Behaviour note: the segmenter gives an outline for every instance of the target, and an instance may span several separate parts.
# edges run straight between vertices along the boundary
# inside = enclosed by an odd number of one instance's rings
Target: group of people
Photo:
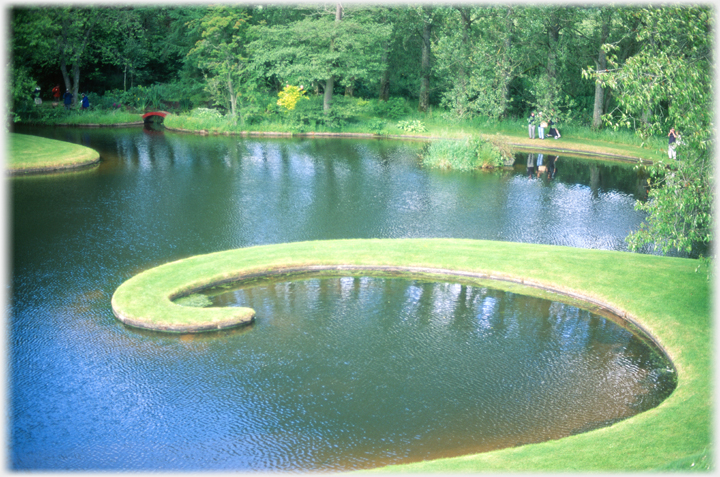
[[[552,137],[558,140],[561,136],[555,125],[557,118],[554,118],[548,115],[547,118],[543,117],[543,113],[538,111],[537,117],[534,111],[530,115],[528,118],[528,130],[530,139],[535,139],[535,129],[537,128],[539,139],[545,139],[545,130],[548,129],[547,137]]]
[[[65,108],[69,110],[72,104],[73,95],[67,88],[63,96],[63,101]],[[81,99],[81,110],[87,110],[89,107],[89,99],[83,92]],[[57,103],[59,102],[61,94],[60,92],[61,90],[59,85],[57,85],[52,89],[53,97]]]
[[[535,139],[535,131],[537,126],[537,128],[539,139],[545,139],[545,129],[548,128],[548,137],[553,137],[558,140],[561,136],[555,125],[556,118],[545,119],[542,112],[538,112],[537,117],[534,111],[530,115],[528,118],[528,130],[530,139]],[[680,137],[674,128],[671,128],[668,134],[668,155],[670,159],[677,159],[676,154],[676,146],[680,141]]]

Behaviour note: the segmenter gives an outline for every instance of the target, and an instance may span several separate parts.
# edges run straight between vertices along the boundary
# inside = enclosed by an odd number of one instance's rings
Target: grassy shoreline
[[[400,121],[366,118],[355,123],[349,123],[339,129],[330,129],[319,125],[310,129],[280,122],[243,125],[223,117],[195,117],[190,114],[179,114],[171,113],[163,120],[167,130],[207,135],[232,135],[270,137],[360,137],[427,140],[436,139],[463,139],[474,137],[507,143],[517,150],[536,150],[639,163],[652,163],[667,156],[664,140],[655,138],[648,143],[643,143],[631,131],[614,131],[608,129],[597,131],[581,126],[569,126],[562,128],[562,138],[558,140],[528,139],[526,122],[522,120],[495,121],[478,119],[466,121],[446,121],[438,114],[428,114],[417,120],[418,114],[414,114],[411,119],[424,125],[424,131],[408,131],[401,128]],[[140,125],[142,112],[93,110],[84,112],[72,112],[30,123],[42,125],[85,127],[119,127]],[[374,125],[374,121],[382,121],[385,125],[379,132]]]
[[[630,471],[668,469],[682,470],[710,468],[712,390],[710,369],[712,353],[710,295],[710,285],[704,272],[695,272],[699,261],[630,253],[504,242],[444,239],[371,239],[304,242],[253,247],[191,257],[148,270],[132,278],[119,287],[113,297],[113,309],[135,316],[156,312],[168,319],[182,306],[172,304],[169,298],[219,281],[233,279],[243,274],[261,274],[290,267],[302,268],[314,265],[425,268],[475,273],[542,287],[603,303],[617,311],[649,333],[671,358],[678,372],[678,386],[671,396],[657,407],[611,426],[558,440],[466,456],[374,469],[381,472],[536,471]]]

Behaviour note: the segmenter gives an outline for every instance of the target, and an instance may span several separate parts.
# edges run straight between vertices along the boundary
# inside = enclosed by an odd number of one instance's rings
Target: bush
[[[217,119],[221,119],[224,117],[218,110],[209,108],[196,108],[191,111],[190,116],[194,118],[203,119],[209,119],[213,120]]]
[[[372,114],[384,118],[395,120],[397,120],[405,116],[411,112],[411,109],[404,98],[398,97],[394,97],[386,101],[374,100],[372,103]]]
[[[308,98],[305,96],[306,92],[301,86],[286,85],[282,91],[278,93],[277,105],[285,108],[285,110],[294,110],[297,104],[300,99],[304,99]]]
[[[378,134],[382,133],[385,129],[386,122],[382,120],[375,118],[373,118],[366,123],[368,129],[372,132]]]

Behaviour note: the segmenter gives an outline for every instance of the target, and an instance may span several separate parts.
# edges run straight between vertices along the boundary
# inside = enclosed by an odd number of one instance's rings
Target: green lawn
[[[645,330],[664,348],[678,371],[678,386],[671,396],[655,408],[608,427],[554,441],[474,455],[381,468],[382,472],[534,471],[632,471],[666,469],[710,469],[712,391],[711,386],[712,344],[710,288],[706,270],[696,271],[700,261],[630,253],[504,242],[445,239],[374,239],[307,242],[253,247],[191,257],[148,270],[130,279],[118,288],[111,301],[116,314],[164,326],[177,319],[181,322],[226,319],[239,310],[230,308],[203,309],[184,307],[173,303],[169,299],[217,282],[270,273],[282,273],[311,266],[336,267],[342,265],[380,269],[391,266],[413,274],[423,273],[450,274],[463,272],[544,288],[602,304]]]
[[[87,147],[71,143],[29,135],[11,133],[8,138],[9,148],[7,156],[6,169],[10,174],[19,174],[41,172],[47,172],[91,165],[97,163],[100,158],[98,152]]]
[[[652,149],[628,144],[616,143],[595,139],[589,139],[572,135],[568,136],[564,135],[559,140],[549,139],[530,139],[524,136],[518,135],[513,136],[497,134],[496,137],[509,144],[516,150],[543,150],[576,156],[597,156],[604,160],[620,160],[628,162],[643,162],[647,163],[654,162],[662,158],[666,151],[658,149]],[[481,135],[486,138],[492,135]]]

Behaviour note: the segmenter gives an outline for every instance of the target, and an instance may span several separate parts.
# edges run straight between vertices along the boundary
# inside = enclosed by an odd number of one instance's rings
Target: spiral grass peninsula
[[[530,471],[626,471],[692,468],[696,462],[708,458],[712,428],[711,357],[712,353],[710,287],[705,271],[697,271],[699,261],[631,253],[505,242],[449,239],[372,239],[305,242],[250,247],[185,258],[142,272],[121,285],[112,298],[113,312],[122,321],[138,320],[143,327],[166,330],[194,327],[209,329],[251,323],[255,313],[249,308],[192,308],[173,303],[174,299],[219,283],[269,275],[322,269],[399,272],[440,276],[483,277],[547,289],[591,302],[611,310],[646,331],[672,360],[678,374],[678,385],[672,395],[657,407],[611,426],[558,440],[460,457],[380,468],[381,472]]]

